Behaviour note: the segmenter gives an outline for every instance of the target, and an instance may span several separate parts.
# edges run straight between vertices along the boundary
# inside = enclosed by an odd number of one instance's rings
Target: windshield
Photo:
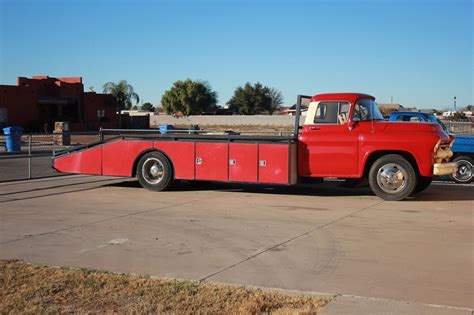
[[[353,121],[357,121],[378,120],[384,120],[382,115],[378,108],[378,107],[374,100],[368,99],[359,99],[356,104],[354,108],[353,119]]]
[[[434,116],[435,115],[429,114],[424,115],[428,118],[428,120],[434,123],[438,123],[438,119]]]
[[[448,132],[447,128],[442,121],[438,119],[435,115],[431,114],[427,114],[426,116],[428,117],[429,121],[433,122],[434,123],[439,124],[445,132]]]

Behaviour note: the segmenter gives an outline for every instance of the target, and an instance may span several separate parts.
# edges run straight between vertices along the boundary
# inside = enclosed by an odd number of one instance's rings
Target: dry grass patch
[[[81,269],[59,268],[24,263],[17,261],[0,261],[0,313],[157,313],[188,314],[192,313],[211,314],[259,314],[264,313],[287,314],[316,314],[320,308],[327,304],[329,299],[311,295],[290,295],[274,292],[269,292],[241,287],[189,281],[162,279]]]

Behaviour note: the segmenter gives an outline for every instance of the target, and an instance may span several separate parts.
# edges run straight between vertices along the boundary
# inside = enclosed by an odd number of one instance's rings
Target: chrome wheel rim
[[[163,179],[164,175],[164,168],[163,164],[159,159],[155,158],[149,158],[145,160],[145,161],[142,168],[142,173],[144,180],[150,184],[157,184]]]
[[[407,176],[407,172],[404,168],[399,165],[395,163],[391,163],[384,165],[378,169],[377,176],[377,183],[380,188],[385,192],[390,193],[395,193],[399,192],[405,188]]]
[[[461,160],[457,162],[458,167],[458,171],[456,173],[456,177],[455,175],[456,180],[464,182],[470,181],[472,177],[472,166],[473,166],[469,161],[463,160]]]

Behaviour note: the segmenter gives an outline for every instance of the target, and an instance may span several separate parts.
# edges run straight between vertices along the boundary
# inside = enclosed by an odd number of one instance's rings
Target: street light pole
[[[457,112],[456,105],[456,96],[454,96],[454,111]]]

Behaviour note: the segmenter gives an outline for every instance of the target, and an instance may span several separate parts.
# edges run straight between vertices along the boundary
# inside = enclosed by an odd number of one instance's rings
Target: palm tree
[[[271,107],[270,110],[270,114],[274,113],[272,112],[280,108],[283,104],[283,97],[280,91],[275,88],[270,88],[269,91],[269,95],[272,101]]]
[[[120,105],[122,109],[129,109],[132,105],[132,100],[136,100],[137,105],[140,99],[138,94],[134,92],[134,89],[132,85],[128,84],[126,80],[122,80],[117,83],[112,82],[108,82],[103,85],[103,91],[104,93],[113,95],[117,101]]]

